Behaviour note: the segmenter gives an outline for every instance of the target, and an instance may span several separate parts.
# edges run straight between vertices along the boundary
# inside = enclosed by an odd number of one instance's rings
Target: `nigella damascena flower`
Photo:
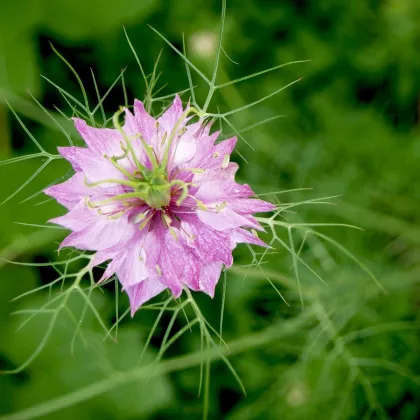
[[[126,108],[124,127],[119,125],[119,112],[113,117],[115,129],[89,127],[82,119],[75,119],[75,125],[88,147],[61,147],[58,152],[73,165],[75,172],[73,177],[61,184],[49,187],[44,192],[69,209],[68,213],[51,221],[73,231],[62,243],[61,247],[70,246],[83,250],[96,251],[90,264],[97,265],[109,260],[103,279],[116,274],[130,300],[132,314],[145,302],[168,288],[175,297],[180,296],[184,287],[213,296],[223,266],[232,266],[232,251],[238,243],[265,245],[254,232],[262,228],[251,214],[273,210],[274,206],[267,202],[252,198],[253,192],[249,186],[237,184],[234,179],[238,164],[229,162],[229,157],[235,146],[236,137],[215,144],[219,132],[211,134],[209,125],[201,122],[191,123],[189,115],[197,111],[189,106],[184,110],[180,100],[177,96],[173,103],[160,118],[156,119],[149,115],[140,101],[134,102],[134,115]]]

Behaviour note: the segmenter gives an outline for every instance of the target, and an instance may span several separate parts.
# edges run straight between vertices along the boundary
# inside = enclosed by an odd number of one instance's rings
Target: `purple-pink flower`
[[[236,183],[234,178],[239,165],[228,161],[236,142],[236,137],[216,143],[219,132],[210,133],[210,125],[202,121],[191,123],[191,116],[196,110],[191,107],[184,108],[178,95],[171,106],[157,120],[149,115],[140,101],[134,102],[134,116],[127,108],[114,115],[114,129],[90,127],[84,120],[74,119],[76,127],[88,147],[61,147],[58,152],[72,164],[75,173],[68,181],[46,188],[45,193],[53,197],[68,209],[66,215],[50,220],[73,231],[62,242],[61,247],[73,247],[83,250],[96,251],[91,261],[92,266],[109,261],[102,280],[116,274],[130,300],[132,314],[144,303],[166,289],[170,290],[174,297],[179,297],[184,287],[204,292],[212,297],[223,266],[230,267],[233,263],[232,252],[238,243],[247,243],[265,246],[255,233],[261,228],[252,213],[274,210],[273,204],[252,197],[254,193],[249,186]],[[122,128],[119,123],[119,114],[125,110],[125,121]]]

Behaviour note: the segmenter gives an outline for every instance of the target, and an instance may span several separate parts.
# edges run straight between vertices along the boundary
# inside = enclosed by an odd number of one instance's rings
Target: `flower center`
[[[135,189],[139,194],[144,202],[152,208],[157,209],[168,206],[170,202],[171,198],[171,185],[163,174],[159,175],[153,176],[146,182],[140,182],[138,187]]]
[[[125,179],[105,179],[91,184],[85,179],[86,185],[91,187],[108,183],[118,184],[131,189],[103,200],[97,201],[91,201],[87,199],[86,203],[89,207],[98,209],[98,212],[111,218],[121,217],[128,209],[139,206],[142,202],[148,205],[151,209],[160,210],[167,213],[171,200],[171,188],[175,188],[176,203],[178,207],[187,198],[190,184],[177,179],[169,180],[168,165],[170,148],[185,118],[191,113],[199,114],[195,108],[190,107],[178,119],[168,137],[164,136],[165,144],[163,156],[159,162],[153,147],[146,142],[140,132],[135,138],[139,140],[149,160],[151,170],[140,162],[132,143],[133,139],[128,137],[119,123],[119,115],[123,112],[123,108],[114,115],[113,122],[115,127],[121,134],[124,140],[121,144],[122,156],[104,156],[116,169],[124,175]],[[128,157],[133,162],[136,168],[135,172],[131,173],[119,162]],[[123,207],[109,212],[104,212],[103,207],[113,203],[121,203]],[[141,229],[149,218],[148,216],[140,225]],[[154,215],[154,211],[149,214]]]

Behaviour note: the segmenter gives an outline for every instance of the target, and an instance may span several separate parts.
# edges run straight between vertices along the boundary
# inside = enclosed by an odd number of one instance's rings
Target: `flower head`
[[[232,251],[238,243],[243,242],[265,246],[254,231],[262,229],[252,214],[273,210],[274,206],[270,203],[250,197],[254,194],[249,186],[237,184],[234,179],[238,164],[228,161],[236,142],[236,137],[215,144],[219,132],[210,134],[210,126],[202,122],[191,123],[191,115],[196,111],[192,107],[183,108],[179,96],[158,120],[149,115],[140,101],[134,102],[134,114],[124,108],[114,116],[114,129],[89,127],[82,119],[75,119],[75,126],[88,147],[61,147],[58,152],[72,164],[76,174],[63,183],[49,187],[44,192],[69,209],[68,213],[51,221],[73,231],[62,243],[61,247],[70,246],[83,250],[96,251],[90,264],[97,265],[110,260],[104,273],[103,280],[116,274],[130,300],[132,314],[144,303],[167,288],[175,297],[179,297],[184,287],[213,296],[223,266],[232,266]],[[125,124],[121,127],[118,117],[125,111]]]

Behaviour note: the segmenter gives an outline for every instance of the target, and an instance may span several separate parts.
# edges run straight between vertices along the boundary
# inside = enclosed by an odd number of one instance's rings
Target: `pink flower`
[[[266,246],[256,235],[255,230],[262,230],[252,213],[271,211],[275,207],[270,203],[251,197],[254,193],[249,186],[237,184],[234,179],[238,164],[228,162],[236,142],[236,137],[215,144],[219,132],[210,134],[210,126],[202,122],[188,123],[195,108],[183,108],[179,96],[160,118],[155,119],[148,114],[139,100],[134,102],[134,115],[125,108],[125,123],[122,128],[117,120],[122,110],[114,116],[114,129],[89,127],[82,119],[74,119],[75,125],[88,147],[61,147],[58,152],[73,165],[75,174],[64,183],[47,188],[45,192],[67,208],[69,213],[50,221],[73,231],[62,243],[61,247],[71,246],[83,250],[96,251],[90,263],[94,266],[110,260],[102,279],[116,274],[130,300],[132,314],[145,302],[168,288],[175,297],[179,297],[184,287],[204,292],[212,297],[223,266],[232,266],[232,251],[239,242]]]

